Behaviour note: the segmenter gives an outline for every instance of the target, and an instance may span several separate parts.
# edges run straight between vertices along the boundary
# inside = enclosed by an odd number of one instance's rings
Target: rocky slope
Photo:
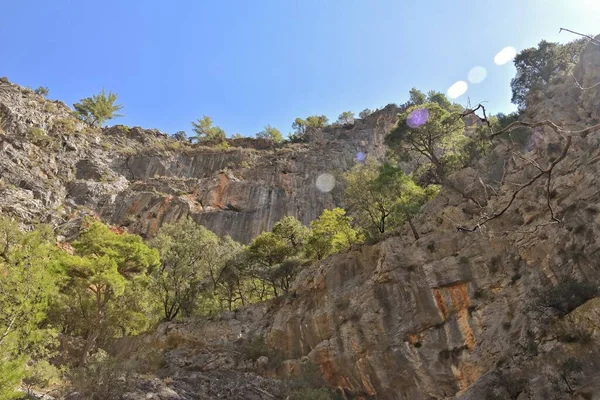
[[[154,234],[162,223],[190,216],[219,235],[228,234],[238,241],[247,242],[285,216],[292,215],[307,224],[325,209],[344,204],[339,183],[330,192],[317,189],[316,180],[322,174],[336,175],[352,166],[358,152],[377,157],[384,155],[383,137],[395,122],[396,106],[389,106],[350,126],[332,126],[311,135],[309,143],[280,146],[276,147],[266,140],[246,139],[230,140],[230,149],[211,148],[174,141],[158,131],[118,126],[95,131],[76,121],[68,107],[59,101],[48,101],[26,89],[4,81],[0,81],[0,197],[2,201],[0,212],[14,215],[25,224],[40,221],[60,225],[87,213],[94,213],[110,224],[128,227],[130,231],[146,236]]]
[[[318,365],[326,381],[347,398],[378,399],[542,399],[600,399],[600,324],[600,298],[591,298],[560,318],[550,307],[539,307],[541,295],[571,279],[597,287],[600,277],[600,129],[587,133],[555,132],[546,126],[533,129],[526,154],[508,140],[498,141],[492,151],[473,168],[463,170],[451,177],[464,193],[446,189],[428,205],[416,222],[422,238],[416,242],[407,228],[374,245],[357,247],[304,270],[297,278],[290,296],[228,314],[216,321],[190,321],[163,326],[156,335],[115,345],[115,354],[139,356],[149,344],[163,349],[161,373],[172,378],[173,398],[196,398],[177,391],[183,382],[197,382],[210,371],[252,371],[281,378],[297,373],[309,359]],[[546,92],[533,99],[523,121],[534,122],[549,119],[572,132],[600,123],[600,86],[587,91],[577,87],[571,76],[556,80]],[[577,80],[585,88],[600,82],[600,46],[589,45],[576,71]],[[257,364],[236,353],[241,341],[262,336],[270,349]],[[548,173],[529,185],[532,178],[553,165],[551,185],[547,186]],[[508,205],[516,189],[523,188],[509,208],[499,217],[488,220]],[[565,302],[573,302],[580,294],[580,288],[566,294]],[[217,356],[221,361],[210,365],[208,355]],[[280,398],[273,390],[262,398]],[[270,368],[263,367],[275,360]]]
[[[541,295],[571,279],[596,287],[600,281],[600,129],[588,133],[556,132],[544,125],[533,129],[525,154],[509,140],[499,140],[479,163],[450,177],[462,193],[445,188],[414,221],[422,237],[416,242],[408,229],[401,229],[377,244],[360,246],[308,267],[298,276],[289,295],[208,320],[196,320],[162,325],[154,335],[121,339],[110,347],[113,354],[147,363],[155,377],[141,380],[127,396],[132,399],[284,399],[289,382],[282,379],[299,374],[305,364],[316,363],[326,381],[348,399],[593,399],[600,398],[600,324],[600,297],[578,302],[579,288],[566,294],[565,301],[575,306],[560,318],[551,307],[539,307]],[[247,148],[220,150],[174,144],[157,132],[119,128],[68,135],[53,125],[61,118],[68,118],[68,109],[58,103],[51,117],[42,109],[47,103],[12,85],[1,84],[0,96],[7,134],[1,139],[2,209],[30,221],[36,218],[57,223],[78,217],[70,213],[97,212],[106,220],[149,235],[163,222],[190,215],[219,233],[226,233],[245,241],[287,213],[308,221],[325,206],[342,203],[339,188],[325,195],[313,187],[318,174],[348,167],[357,151],[382,155],[381,135],[395,122],[391,106],[350,128],[332,128],[325,137],[314,136],[309,144],[262,150]],[[565,75],[532,100],[522,121],[535,122],[548,119],[572,132],[600,122],[600,86],[584,91]],[[574,74],[583,88],[600,83],[600,47],[589,44]],[[28,129],[34,125],[50,133],[48,139]]]

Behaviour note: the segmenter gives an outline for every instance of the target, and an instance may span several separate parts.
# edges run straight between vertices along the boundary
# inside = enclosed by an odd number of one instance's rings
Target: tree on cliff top
[[[273,127],[270,125],[266,125],[262,131],[256,134],[256,137],[259,138],[269,139],[276,143],[280,143],[283,142],[283,137],[281,133],[278,129]]]
[[[518,105],[520,110],[524,109],[527,95],[533,90],[538,90],[545,86],[554,78],[563,73],[570,71],[575,63],[577,63],[580,55],[588,40],[585,37],[566,44],[560,44],[543,40],[535,47],[522,50],[515,58],[514,62],[517,72],[515,77],[511,80],[512,96],[511,102]]]
[[[221,142],[225,140],[226,135],[224,130],[217,126],[213,126],[213,121],[209,116],[203,115],[203,117],[198,119],[196,122],[192,122],[193,130],[196,134],[195,136],[190,136],[190,140],[196,140],[197,142],[206,141],[217,141]]]
[[[117,98],[117,94],[110,92],[107,95],[103,88],[100,93],[80,100],[80,102],[74,104],[76,116],[81,120],[95,127],[101,126],[105,121],[122,116],[123,115],[117,113],[124,106],[115,104]]]
[[[399,115],[399,120],[391,132],[385,139],[387,145],[402,159],[410,159],[416,155],[425,157],[428,162],[432,164],[437,177],[440,182],[455,168],[455,160],[461,153],[465,138],[463,134],[465,122],[454,113],[450,112],[435,102],[431,102],[411,107]]]

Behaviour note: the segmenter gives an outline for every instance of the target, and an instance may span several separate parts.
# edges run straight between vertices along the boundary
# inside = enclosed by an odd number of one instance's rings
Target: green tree
[[[294,129],[295,134],[299,137],[301,137],[305,135],[307,126],[307,121],[301,118],[296,118],[292,124],[292,128]]]
[[[31,357],[38,358],[47,354],[46,347],[55,340],[56,333],[46,322],[47,311],[52,300],[56,298],[61,274],[55,262],[56,250],[51,229],[44,225],[30,232],[21,232],[16,222],[0,216],[0,393],[0,399],[8,399],[14,397],[14,389],[25,375],[25,364]]]
[[[45,97],[49,94],[49,90],[48,88],[43,86],[40,86],[34,90],[34,94],[35,93],[43,97]]]
[[[454,158],[461,156],[462,149],[465,139],[463,134],[464,128],[464,121],[455,113],[451,113],[436,103],[427,103],[422,105],[410,107],[399,115],[399,119],[395,126],[385,140],[387,145],[402,159],[412,159],[423,155],[432,165],[438,181],[442,182],[455,167]]]
[[[409,101],[411,105],[421,105],[427,102],[427,98],[425,94],[421,91],[413,87],[409,92]]]
[[[346,211],[338,207],[331,210],[326,209],[317,219],[311,222],[310,227],[311,231],[306,243],[306,253],[308,257],[320,260],[329,255],[341,251],[362,240],[360,233],[352,227],[352,218],[346,216]]]
[[[278,277],[276,272],[279,266],[289,257],[293,256],[295,251],[283,238],[272,232],[263,232],[252,241],[248,248],[248,258],[252,265],[253,276],[263,282],[266,282],[271,287],[274,297],[279,295],[278,287],[280,287]]]
[[[172,138],[178,141],[186,141],[187,139],[187,134],[184,132],[186,131],[179,131],[172,135]]]
[[[269,139],[276,143],[280,143],[283,142],[283,137],[281,133],[278,129],[271,126],[272,125],[268,125],[266,126],[265,126],[263,131],[257,133],[256,137],[259,138]]]
[[[228,237],[221,239],[212,232],[188,218],[177,223],[163,225],[159,230],[155,238],[149,244],[160,252],[161,260],[161,267],[152,273],[153,289],[159,297],[165,320],[173,320],[182,312],[189,316],[193,314],[198,306],[198,302],[203,293],[212,293],[217,287],[219,280],[219,275],[229,259],[234,257],[241,250],[240,246]]]
[[[367,108],[365,109],[359,113],[359,118],[364,119],[373,113],[373,111]]]
[[[412,217],[419,211],[421,206],[428,197],[424,189],[415,184],[413,180],[400,169],[387,164],[380,166],[375,159],[370,158],[363,164],[357,164],[344,175],[346,183],[345,199],[358,224],[370,237],[375,238],[388,231],[397,227],[406,221],[410,226],[417,240],[418,234],[412,222]]]
[[[106,94],[104,88],[100,93],[87,98],[81,99],[79,103],[75,103],[74,105],[76,116],[81,120],[93,126],[97,127],[101,125],[106,121],[115,118],[123,116],[117,113],[124,106],[115,104],[117,98],[117,94],[110,92]]]
[[[311,116],[307,117],[306,122],[306,127],[309,129],[321,129],[328,125],[328,118],[324,115],[313,115],[315,116]]]
[[[355,116],[353,112],[349,111],[343,111],[338,117],[337,123],[342,125],[349,124],[353,124],[355,119]]]
[[[517,71],[515,77],[511,80],[512,96],[511,101],[518,106],[521,111],[526,107],[526,98],[530,91],[542,89],[546,85],[553,79],[561,74],[569,72],[577,62],[581,53],[587,42],[588,41],[584,38],[565,44],[561,44],[542,40],[537,47],[528,48],[521,51],[515,58],[514,63]]]
[[[206,141],[217,141],[221,142],[225,140],[226,136],[224,130],[217,126],[213,126],[213,122],[211,118],[203,114],[203,117],[198,119],[196,122],[192,122],[193,130],[196,134],[195,136],[191,136],[189,140],[196,140],[197,142]]]
[[[74,255],[66,254],[62,256],[60,261],[70,279],[63,289],[66,296],[76,302],[71,310],[83,323],[79,327],[86,337],[86,344],[80,360],[81,364],[85,364],[88,353],[94,346],[102,333],[108,328],[107,324],[113,317],[108,313],[115,308],[112,303],[120,301],[134,280],[159,264],[159,256],[157,251],[146,246],[139,236],[125,233],[121,234],[111,231],[108,227],[97,221],[87,221],[88,225],[80,236],[78,240],[73,243]],[[135,319],[129,323],[134,324],[139,321]]]
[[[292,216],[286,216],[275,224],[272,230],[274,234],[286,242],[288,246],[294,250],[294,256],[302,251],[310,232],[309,228],[305,226],[296,218]]]

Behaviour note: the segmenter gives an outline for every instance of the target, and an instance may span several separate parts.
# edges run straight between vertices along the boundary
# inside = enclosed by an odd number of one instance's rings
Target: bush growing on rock
[[[40,86],[34,90],[34,93],[39,95],[43,97],[45,97],[49,94],[49,90],[48,88],[43,86]]]
[[[527,95],[532,91],[541,89],[555,78],[561,74],[567,73],[572,70],[587,42],[586,38],[582,38],[566,44],[561,44],[542,40],[537,47],[528,48],[523,50],[515,57],[514,62],[517,72],[515,77],[511,81],[512,97],[511,101],[518,106],[521,111],[525,108]]]
[[[262,138],[271,140],[275,143],[279,143],[283,142],[283,137],[281,133],[278,129],[273,127],[269,125],[268,125],[264,127],[263,131],[260,132],[256,134],[257,139],[258,138]]]
[[[103,88],[100,93],[80,100],[80,102],[73,105],[75,109],[75,115],[81,120],[94,127],[100,127],[105,121],[122,116],[123,115],[116,113],[124,107],[116,104],[117,94],[110,92],[107,94]]]
[[[198,119],[196,122],[192,122],[193,130],[196,135],[189,138],[191,140],[195,140],[196,142],[209,141],[216,141],[223,142],[226,137],[224,130],[217,126],[213,126],[213,121],[209,116],[203,115],[203,117]]]

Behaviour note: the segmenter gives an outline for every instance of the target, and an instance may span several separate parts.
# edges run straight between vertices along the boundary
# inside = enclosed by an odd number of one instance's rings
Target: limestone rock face
[[[214,322],[178,324],[177,333],[161,331],[151,341],[167,341],[169,336],[205,338],[210,342],[197,346],[186,343],[165,352],[166,370],[179,371],[181,363],[194,362],[189,349],[235,348],[236,341],[259,335],[283,360],[278,369],[261,373],[282,378],[297,373],[302,362],[308,358],[318,364],[325,380],[348,398],[373,399],[547,399],[598,398],[600,362],[599,298],[593,298],[561,317],[550,307],[539,307],[539,295],[569,279],[598,286],[600,279],[600,130],[586,135],[556,133],[546,127],[533,131],[526,153],[508,141],[500,142],[476,165],[450,177],[463,192],[445,188],[414,221],[421,236],[416,242],[408,228],[399,230],[377,244],[359,246],[306,268],[299,274],[288,295],[266,304],[252,306]],[[530,105],[524,117],[528,122],[549,119],[567,129],[577,130],[599,122],[596,115],[600,87],[585,91],[564,80],[548,89],[555,94]],[[599,76],[600,48],[589,46],[578,68],[581,82],[588,86]],[[533,178],[546,169],[563,153],[570,135],[571,145],[553,169],[549,186],[547,173],[534,182]],[[563,380],[569,359],[579,362],[582,368]],[[237,362],[255,372],[262,367]]]
[[[308,143],[276,146],[264,139],[232,139],[229,149],[210,148],[172,140],[158,131],[120,126],[98,130],[87,128],[73,117],[71,110],[64,103],[48,101],[28,90],[6,82],[0,82],[0,200],[0,212],[17,216],[24,224],[40,221],[58,225],[84,214],[95,214],[111,224],[128,227],[131,232],[151,237],[163,223],[176,221],[189,216],[220,235],[229,235],[240,242],[247,242],[285,216],[292,215],[307,224],[327,208],[343,205],[343,191],[339,181],[330,192],[321,192],[315,184],[319,175],[327,173],[336,177],[352,166],[358,152],[379,158],[384,154],[383,138],[395,122],[398,110],[393,104],[349,126],[331,126],[310,135]]]

